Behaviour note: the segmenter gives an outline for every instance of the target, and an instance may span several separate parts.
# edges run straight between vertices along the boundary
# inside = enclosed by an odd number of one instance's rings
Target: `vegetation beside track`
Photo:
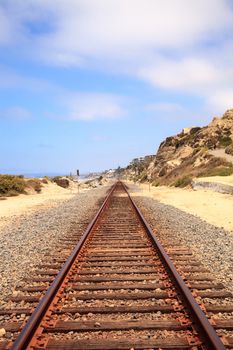
[[[5,175],[0,175],[0,197],[3,198],[7,197],[16,196],[20,194],[24,194],[28,193],[26,191],[31,189],[38,193],[41,191],[42,185],[41,180],[37,179],[26,179],[22,176],[12,175],[3,174]]]

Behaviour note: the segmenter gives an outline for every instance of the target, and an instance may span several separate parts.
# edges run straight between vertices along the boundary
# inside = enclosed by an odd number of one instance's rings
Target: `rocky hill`
[[[220,175],[229,175],[233,173],[233,108],[226,111],[222,118],[215,117],[210,124],[204,127],[183,128],[182,132],[174,136],[167,137],[160,145],[156,155],[133,160],[125,170],[125,176],[136,181],[144,181],[148,180],[152,181],[154,185],[166,184],[178,186],[184,186],[191,182],[193,177]]]

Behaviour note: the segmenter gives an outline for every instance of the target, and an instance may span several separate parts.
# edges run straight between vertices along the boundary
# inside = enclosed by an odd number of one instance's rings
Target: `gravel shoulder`
[[[233,249],[233,235],[229,232],[223,229],[210,224],[198,217],[183,211],[173,206],[162,203],[150,197],[145,197],[138,186],[130,185],[130,192],[136,203],[140,208],[153,229],[157,231],[158,239],[169,239],[171,242],[175,240],[185,246],[190,247],[195,256],[210,270],[215,278],[220,282],[224,283],[227,288],[233,291],[233,257],[232,253]]]
[[[33,210],[29,214],[25,212],[9,217],[3,217],[4,223],[0,228],[0,275],[1,277],[0,290],[1,297],[0,302],[4,300],[14,289],[18,282],[29,275],[34,266],[42,260],[45,254],[54,254],[58,240],[66,236],[72,228],[79,229],[83,227],[83,223],[88,223],[94,216],[100,204],[103,200],[109,187],[110,186],[104,186],[74,195],[70,198],[65,200],[57,199],[53,199],[50,204],[47,201],[46,205]]]

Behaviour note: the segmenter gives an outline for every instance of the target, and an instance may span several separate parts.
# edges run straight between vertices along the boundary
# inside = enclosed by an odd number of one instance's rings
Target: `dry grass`
[[[21,193],[25,193],[26,186],[26,182],[24,178],[22,176],[8,175],[0,175],[0,196],[3,197],[12,196],[16,196]]]
[[[191,184],[192,180],[192,178],[188,176],[182,176],[173,183],[173,186],[183,188]]]
[[[20,194],[26,194],[27,189],[32,189],[36,192],[39,193],[41,192],[42,184],[40,180],[38,179],[26,179],[25,180],[23,176],[10,175],[4,174],[5,175],[0,175],[0,198],[3,199],[7,197],[17,196]]]
[[[193,165],[199,154],[195,155],[195,156],[188,159],[181,163],[181,165],[172,170],[164,176],[153,179],[153,183],[159,183],[159,185],[168,185],[178,187],[183,187],[188,186],[191,182],[193,178],[197,177],[220,176],[227,176],[233,174],[233,167],[232,163],[228,162],[222,158],[219,158],[208,155],[206,157],[207,162],[198,167],[194,167]]]
[[[230,136],[222,136],[219,141],[220,146],[225,147],[226,147],[232,144],[232,140]]]
[[[233,143],[231,144],[230,145],[226,147],[225,152],[226,154],[233,155]]]
[[[69,186],[69,180],[66,178],[64,178],[60,176],[57,176],[53,178],[52,181],[54,182],[59,186],[64,188],[68,188]]]
[[[42,184],[40,180],[38,179],[28,179],[26,183],[27,187],[31,188],[38,193],[40,193],[42,188]]]

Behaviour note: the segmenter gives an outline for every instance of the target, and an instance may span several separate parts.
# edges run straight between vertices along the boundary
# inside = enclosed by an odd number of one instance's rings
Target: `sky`
[[[229,0],[0,0],[0,173],[53,173],[68,174],[78,169],[83,173],[125,166],[134,158],[155,153],[160,143],[166,137],[180,132],[183,127],[200,126],[208,124],[214,116],[220,116],[228,109],[233,107],[233,2]]]

